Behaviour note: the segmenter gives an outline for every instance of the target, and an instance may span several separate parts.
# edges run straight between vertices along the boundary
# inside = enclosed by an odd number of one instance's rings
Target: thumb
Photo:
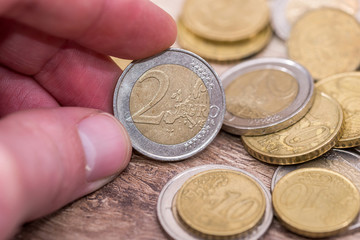
[[[24,222],[47,214],[76,199],[97,189],[112,179],[118,173],[125,168],[131,158],[131,143],[125,130],[119,122],[111,115],[90,109],[80,108],[57,108],[44,110],[33,110],[15,113],[0,120],[0,233],[0,239],[11,237],[15,232],[17,227]]]

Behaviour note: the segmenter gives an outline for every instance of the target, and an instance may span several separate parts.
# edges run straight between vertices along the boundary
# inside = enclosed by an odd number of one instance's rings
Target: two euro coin
[[[115,90],[113,106],[115,115],[125,127],[129,134],[133,146],[137,151],[150,158],[165,161],[173,161],[185,159],[203,150],[216,136],[222,125],[225,109],[225,100],[222,85],[217,75],[209,64],[199,57],[191,52],[179,49],[168,49],[158,55],[131,63],[124,71],[119,79]]]

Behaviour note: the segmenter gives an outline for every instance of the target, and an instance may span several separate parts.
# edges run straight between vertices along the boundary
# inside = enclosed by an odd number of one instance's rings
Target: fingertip
[[[109,114],[103,113],[90,116],[82,120],[77,127],[80,139],[83,147],[86,163],[87,182],[99,181],[117,174],[126,168],[130,160],[132,149],[129,137],[126,131],[119,121]]]

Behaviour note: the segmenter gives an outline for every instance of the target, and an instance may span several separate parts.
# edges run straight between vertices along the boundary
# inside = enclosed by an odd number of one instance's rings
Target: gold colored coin
[[[194,137],[203,127],[207,120],[210,108],[208,91],[203,82],[196,73],[182,66],[173,64],[164,64],[152,68],[143,74],[135,84],[131,92],[130,99],[130,113],[136,127],[144,136],[153,141],[160,144],[171,145],[182,143]],[[172,77],[171,82],[168,76]]]
[[[339,102],[343,109],[344,115],[344,130],[343,134],[341,138],[335,146],[339,148],[345,148],[352,147],[360,145],[360,72],[350,72],[348,73],[338,74],[327,78],[320,81],[316,84],[316,88],[321,91],[325,92],[334,98]]]
[[[198,36],[193,33],[185,27],[181,21],[178,22],[178,40],[180,45],[184,48],[196,53],[206,59],[218,61],[229,61],[236,60],[250,56],[258,52],[265,47],[270,40],[272,35],[272,31],[270,27],[271,26],[267,26],[253,37],[239,41],[233,42],[222,42],[212,41]]]
[[[318,168],[304,168],[292,172],[286,175],[276,184],[272,195],[274,211],[282,223],[290,230],[298,234],[308,237],[328,237],[336,234],[348,227],[358,214],[360,207],[360,196],[358,191],[353,183],[341,174],[326,169]]]
[[[251,37],[257,33],[267,25],[269,21],[269,9],[266,0],[187,0],[184,4],[183,10],[181,18],[185,26],[198,36],[215,41],[236,41]]]
[[[329,150],[334,146],[341,136],[343,127],[343,113],[340,104],[335,100],[324,93],[318,92],[315,96],[314,102],[312,107],[306,115],[302,119],[286,129],[271,134],[260,136],[241,136],[246,150],[254,157],[262,161],[273,164],[286,165],[295,164],[308,161],[317,157],[323,154]]]
[[[202,234],[213,236],[222,237],[236,235],[243,233],[255,227],[263,217],[266,205],[265,197],[260,185],[252,178],[238,171],[218,169],[216,170],[209,170],[196,175],[186,181],[177,194],[176,201],[176,207],[179,215],[184,222],[194,230]]]
[[[352,15],[356,14],[359,8],[359,4],[358,0],[315,0],[317,1],[311,0],[289,0],[286,7],[286,15],[287,19],[291,25],[295,23],[303,14],[311,10],[322,8],[326,7],[331,8],[339,9]]]
[[[273,115],[276,113],[280,112],[292,104],[298,93],[299,88],[298,83],[294,77],[282,71],[273,69],[262,69],[254,71],[242,75],[228,85],[225,89],[227,111],[238,117],[250,119],[263,118]]]
[[[292,29],[287,45],[289,57],[306,67],[315,79],[321,79],[339,73],[355,70],[360,65],[360,25],[354,17],[340,10],[328,8],[324,8],[305,13],[296,23]]]

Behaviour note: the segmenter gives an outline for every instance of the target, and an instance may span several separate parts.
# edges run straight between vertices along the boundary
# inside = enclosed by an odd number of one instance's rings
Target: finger
[[[13,21],[0,18],[0,63],[17,72],[28,75],[33,75],[39,72],[44,65],[52,58],[63,44],[64,44],[65,40],[55,37],[53,37],[43,32],[19,23]]]
[[[147,0],[109,0],[105,1],[89,0],[33,0],[23,1],[5,0],[0,3],[0,11],[6,18],[10,18],[57,37],[74,40],[84,46],[105,54],[125,58],[136,59],[146,57],[154,54],[169,47],[175,41],[176,35],[176,25],[173,19],[168,14],[151,2]]]
[[[57,106],[48,103],[57,101],[61,106],[77,106],[94,108],[109,112],[112,112],[112,99],[113,93],[117,80],[121,73],[121,71],[113,61],[108,57],[94,52],[78,45],[69,43],[65,45],[65,41],[47,35],[18,23],[2,20],[0,24],[0,62],[9,67],[15,71],[29,75],[34,75],[38,83],[31,81],[32,78],[15,74],[8,69],[0,75],[1,99],[3,99],[0,113],[7,113],[28,108],[40,107]],[[11,79],[18,80],[10,83]],[[5,104],[8,100],[12,104]]]
[[[0,121],[0,181],[0,239],[8,238],[21,223],[47,214],[83,195],[95,190],[108,181],[116,174],[125,168],[130,158],[131,152],[131,145],[125,130],[112,116],[91,109],[75,108],[55,108],[57,109],[24,111],[7,116]]]
[[[16,111],[40,107],[45,108],[55,107],[59,106],[58,102],[32,78],[14,72],[10,70],[0,66],[0,117],[4,116],[10,113],[16,112]]]
[[[112,113],[112,107],[113,95],[116,83],[121,73],[121,69],[108,57],[94,52],[74,44],[68,43],[62,47],[52,59],[44,65],[41,71],[33,77],[43,87],[63,106],[77,106],[95,108]]]

